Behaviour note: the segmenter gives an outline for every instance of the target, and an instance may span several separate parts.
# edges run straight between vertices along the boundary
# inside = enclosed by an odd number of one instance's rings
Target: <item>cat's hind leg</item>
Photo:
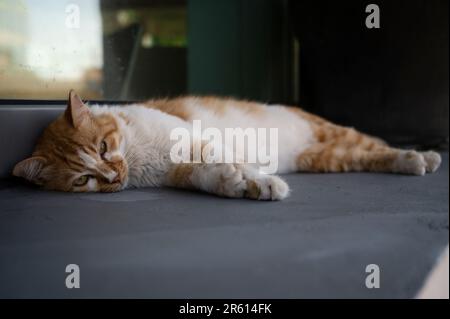
[[[440,154],[436,152],[432,151],[421,152],[427,165],[426,168],[427,173],[432,173],[436,171],[440,167],[442,160]]]
[[[412,150],[404,150],[390,147],[383,142],[377,139],[358,132],[354,129],[330,125],[330,130],[324,134],[328,134],[322,140],[308,148],[297,157],[297,166],[299,171],[314,172],[334,172],[363,171],[393,173],[416,175],[422,175],[436,171],[441,163],[441,158],[439,154],[432,151],[424,152],[420,152]]]

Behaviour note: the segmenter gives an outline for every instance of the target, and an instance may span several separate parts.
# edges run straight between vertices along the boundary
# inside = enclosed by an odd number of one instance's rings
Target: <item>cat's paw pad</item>
[[[426,172],[430,173],[434,172],[440,167],[442,160],[440,154],[436,152],[432,151],[426,151],[428,152],[423,152],[422,154],[425,160],[426,164]]]
[[[247,180],[247,189],[245,193],[245,197],[253,199],[262,200],[281,200],[285,198],[289,195],[289,187],[287,183],[277,176],[269,175],[265,176]]]
[[[394,168],[399,173],[415,175],[421,176],[425,175],[427,167],[427,163],[424,158],[424,157],[421,153],[414,151],[407,151],[400,153],[395,163]]]

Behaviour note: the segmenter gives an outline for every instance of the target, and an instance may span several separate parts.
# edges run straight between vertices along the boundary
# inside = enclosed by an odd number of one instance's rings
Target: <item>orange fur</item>
[[[184,164],[177,165],[175,166],[170,170],[169,171],[167,179],[168,179],[168,185],[175,187],[182,188],[192,188],[192,181],[190,180],[190,176],[192,175],[194,168],[197,164],[184,163]]]
[[[65,113],[47,127],[38,142],[32,156],[16,165],[13,174],[27,179],[49,189],[80,192],[91,191],[99,191],[108,192],[121,190],[128,177],[129,169],[125,155],[120,152],[123,137],[118,126],[125,124],[131,126],[136,119],[132,120],[121,110],[114,116],[105,112],[98,113],[94,116],[74,92],[70,92],[68,106]],[[307,172],[336,172],[359,171],[388,172],[422,175],[436,170],[440,164],[440,157],[437,153],[408,151],[390,147],[382,140],[359,132],[352,128],[336,125],[322,118],[295,107],[281,107],[282,112],[292,112],[293,117],[298,116],[307,122],[305,130],[300,132],[312,133],[314,141],[310,144],[308,139],[307,147],[297,154],[294,169]],[[237,197],[246,197],[256,199],[284,198],[290,189],[279,177],[265,177],[237,164],[207,164],[202,157],[202,163],[171,164],[167,170],[162,172],[168,186],[187,188],[199,188],[198,184],[207,183],[206,190],[222,196]],[[233,109],[241,111],[230,113],[264,119],[265,115],[270,114],[267,106],[252,102],[212,97],[182,97],[171,100],[165,99],[147,101],[143,106],[161,111],[189,122],[195,119],[193,109],[200,113],[204,110],[218,117],[226,116],[228,110]],[[92,176],[95,183],[79,185],[75,182],[81,177]],[[210,183],[208,173],[217,177]],[[290,124],[290,114],[282,124]],[[105,154],[100,153],[103,146],[109,151]],[[132,157],[130,168],[136,159]],[[134,147],[139,148],[141,144],[137,143]],[[278,194],[273,193],[274,189],[278,190]],[[158,116],[160,112],[153,112]]]
[[[429,172],[434,170],[433,163],[428,163],[426,156],[414,151],[406,151],[390,147],[382,140],[357,131],[353,128],[338,126],[319,117],[306,112],[298,108],[289,108],[292,112],[308,120],[314,133],[317,143],[313,145],[300,154],[297,159],[297,166],[300,171],[311,172],[340,172],[357,171],[390,172],[421,175],[427,171]],[[420,162],[422,158],[424,160],[423,169],[418,168],[413,162]]]
[[[42,157],[46,159],[46,164],[41,173],[33,182],[44,186],[48,189],[81,192],[88,191],[87,185],[74,188],[73,181],[87,171],[86,165],[79,156],[80,151],[100,161],[98,150],[101,142],[105,141],[110,150],[119,149],[120,137],[116,121],[113,117],[107,114],[96,117],[82,114],[84,118],[78,123],[79,127],[74,127],[73,123],[75,114],[69,114],[70,108],[45,129],[37,144],[32,157]],[[108,161],[103,161],[96,171],[89,172],[97,177],[97,191],[103,191],[107,192],[119,190],[121,181],[125,180],[127,173],[127,166],[126,161],[113,157]],[[116,182],[112,183],[104,178],[104,174],[112,171],[117,173]],[[14,169],[14,174],[23,177],[24,172],[21,168],[20,162]]]
[[[188,120],[190,118],[190,114],[185,106],[183,102],[184,98],[178,98],[170,100],[168,99],[151,100],[144,103],[144,106],[162,111],[163,112],[180,118],[184,120]]]
[[[218,115],[223,115],[228,108],[238,108],[245,111],[246,113],[258,116],[264,112],[264,107],[260,104],[254,102],[244,101],[239,101],[229,98],[220,98],[208,96],[206,97],[189,97],[181,97],[174,99],[168,99],[150,100],[144,103],[145,107],[153,108],[180,118],[189,121],[193,120],[189,107],[189,101],[203,106],[206,110],[211,111]]]

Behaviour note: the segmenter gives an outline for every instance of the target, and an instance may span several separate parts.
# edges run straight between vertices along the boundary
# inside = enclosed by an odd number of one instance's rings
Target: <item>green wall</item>
[[[188,89],[190,94],[213,94],[238,97],[269,102],[288,102],[290,98],[290,40],[283,17],[286,13],[285,1],[272,0],[188,0]]]

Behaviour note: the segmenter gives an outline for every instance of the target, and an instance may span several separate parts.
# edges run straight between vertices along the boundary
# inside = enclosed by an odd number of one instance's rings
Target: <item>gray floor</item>
[[[259,202],[247,200],[229,200],[191,192],[163,189],[142,189],[113,194],[70,194],[46,192],[12,181],[1,181],[0,186],[0,297],[142,297],[165,298],[294,298],[333,297],[394,298],[413,297],[436,258],[448,242],[448,176],[448,154],[439,173],[422,177],[376,174],[301,174],[285,176],[293,190],[291,197],[283,202]],[[365,266],[376,263],[381,269],[381,288],[368,290],[365,285]],[[74,263],[81,269],[81,288],[69,290],[65,286],[65,266]]]

